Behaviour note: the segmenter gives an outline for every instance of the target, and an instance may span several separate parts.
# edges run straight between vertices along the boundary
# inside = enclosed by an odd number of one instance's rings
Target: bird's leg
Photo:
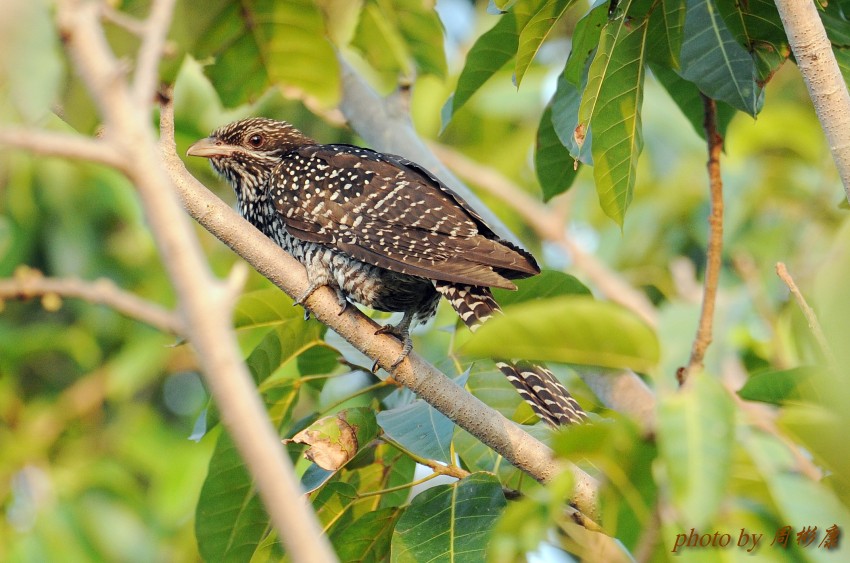
[[[391,365],[390,370],[394,369],[403,362],[403,361],[409,354],[412,349],[413,345],[409,332],[415,313],[412,309],[404,312],[402,320],[396,325],[387,324],[377,330],[374,334],[389,334],[394,336],[402,342],[403,347],[401,353]],[[379,368],[377,360],[372,367],[372,372],[376,373]]]
[[[319,288],[323,286],[327,286],[335,291],[340,308],[338,315],[341,315],[346,309],[348,305],[348,301],[343,291],[338,287],[325,280],[319,281],[312,281],[306,291],[293,302],[293,306],[303,305],[305,309],[305,320],[309,320],[310,312],[304,304],[305,301]]]

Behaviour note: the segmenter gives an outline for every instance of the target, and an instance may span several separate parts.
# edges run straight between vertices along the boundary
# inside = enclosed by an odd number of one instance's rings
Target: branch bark
[[[776,5],[792,50],[814,106],[817,115],[823,129],[845,190],[845,196],[850,202],[850,96],[816,6],[811,0],[777,0]]]
[[[13,278],[0,280],[0,299],[26,299],[53,294],[64,297],[78,298],[93,303],[105,305],[128,317],[144,322],[162,331],[177,335],[186,333],[182,319],[174,313],[160,306],[121,289],[110,280],[103,278],[90,283],[76,278],[53,278],[45,277],[38,271],[27,269],[17,271]]]
[[[723,230],[723,205],[722,180],[720,172],[720,158],[723,148],[723,139],[718,132],[716,120],[717,114],[716,103],[713,99],[701,94],[704,103],[705,113],[704,124],[709,156],[707,164],[710,192],[709,238],[708,242],[702,306],[697,332],[694,340],[688,366],[677,371],[677,378],[680,385],[684,385],[690,374],[703,368],[705,353],[712,340],[714,314],[721,266]]]

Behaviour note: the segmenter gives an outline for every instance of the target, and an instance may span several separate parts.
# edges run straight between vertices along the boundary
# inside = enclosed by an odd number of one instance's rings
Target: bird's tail
[[[496,365],[540,418],[553,426],[564,425],[581,422],[587,419],[587,414],[548,368],[528,361],[508,360],[495,360]],[[489,288],[465,285],[448,282],[437,282],[435,285],[438,292],[446,298],[470,330],[474,331],[493,316],[502,312]]]

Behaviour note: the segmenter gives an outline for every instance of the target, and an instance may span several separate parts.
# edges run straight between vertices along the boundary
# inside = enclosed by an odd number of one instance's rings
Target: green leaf
[[[756,67],[752,57],[744,48],[739,45],[710,0],[688,0],[688,8],[685,23],[684,35],[686,39],[683,43],[681,54],[681,76],[697,85],[700,90],[711,98],[724,101],[733,107],[754,116],[760,111],[763,101],[763,91],[756,81]]]
[[[647,47],[648,54],[647,58],[677,71],[680,67],[680,55],[683,39],[683,32],[687,7],[686,0],[661,0],[661,7],[653,11],[650,17]]]
[[[706,134],[704,126],[705,112],[704,101],[697,86],[681,77],[675,72],[660,65],[651,64],[650,67],[653,75],[665,89],[688,120],[698,135],[704,139]],[[725,136],[729,124],[738,111],[723,101],[717,101],[717,129],[721,136]]]
[[[447,463],[451,461],[451,450],[450,445],[454,429],[454,423],[448,418],[423,400],[417,400],[410,404],[378,413],[377,421],[387,436],[410,451],[423,457]],[[465,384],[468,374],[464,374],[455,381],[460,386]]]
[[[376,563],[386,561],[389,554],[393,530],[397,521],[403,512],[397,508],[392,507],[366,513],[356,520],[335,530],[330,539],[335,547],[340,562],[353,562]]]
[[[505,315],[492,319],[479,328],[462,350],[476,357],[500,358],[513,358],[583,364],[617,368],[629,368],[645,372],[658,362],[659,346],[655,333],[638,317],[624,308],[609,302],[600,302],[583,296],[565,296],[524,303],[505,308]]]
[[[444,48],[444,36],[442,24],[433,4],[419,0],[378,0],[380,6],[384,8],[384,14],[389,13],[389,6],[392,6],[392,14],[398,28],[404,37],[413,57],[422,73],[435,75],[440,78],[445,78],[447,71]]]
[[[715,0],[716,6],[726,25],[740,45],[752,54],[755,61],[760,82],[762,86],[768,81],[790,55],[791,51],[775,3],[768,0],[749,0],[745,2],[734,0]]]
[[[494,523],[506,506],[506,501],[499,481],[492,474],[475,473],[451,485],[439,485],[426,490],[415,497],[396,525],[393,535],[391,562],[448,561],[483,561]]]
[[[599,42],[600,33],[608,19],[609,0],[598,0],[592,9],[577,22],[572,38],[571,50],[562,76],[576,87],[581,87],[589,60]]]
[[[726,391],[718,381],[704,374],[696,374],[685,388],[662,399],[658,416],[659,448],[671,489],[673,503],[679,511],[680,522],[699,529],[712,521],[727,490],[733,446],[735,442],[734,419],[734,407]]]
[[[805,386],[808,390],[809,396],[817,390],[812,389],[810,380],[813,375],[817,374],[820,370],[814,367],[799,367],[786,370],[765,372],[752,375],[738,392],[739,396],[745,400],[758,401],[779,405],[789,400],[799,401],[805,398],[800,389]]]
[[[4,105],[7,97],[18,114],[28,121],[35,121],[49,115],[52,105],[56,103],[56,98],[63,76],[62,62],[59,54],[58,43],[52,20],[52,3],[44,1],[11,0],[4,3],[3,17],[0,21],[0,73],[2,84],[0,91],[0,109]]]
[[[572,4],[576,0],[547,0],[534,14],[522,30],[519,35],[515,67],[515,82],[518,88],[525,73],[545,40],[564,13]]]
[[[543,193],[543,201],[548,201],[553,197],[562,193],[570,188],[578,174],[577,163],[568,150],[559,139],[552,122],[552,110],[550,104],[543,113],[538,130],[535,151],[535,171]]]
[[[195,528],[198,545],[202,557],[207,561],[238,562],[250,560],[261,541],[270,531],[269,520],[248,474],[232,440],[226,432],[221,432],[210,462],[208,474],[202,488],[196,509]]]
[[[593,161],[591,152],[592,144],[592,131],[585,128],[585,136],[580,144],[577,142],[575,134],[578,124],[578,116],[582,95],[587,79],[586,72],[579,87],[574,86],[563,74],[559,77],[556,90],[551,103],[553,128],[563,146],[567,148],[572,157],[584,164],[592,165]]]
[[[518,43],[518,36],[515,15],[512,13],[500,16],[496,25],[479,37],[468,53],[464,67],[458,79],[454,94],[446,103],[442,111],[444,128],[459,109],[465,105],[476,91],[509,61],[513,58],[516,52]]]
[[[575,137],[579,146],[583,145],[583,138],[589,128],[594,136],[592,150],[596,188],[603,211],[617,223],[622,226],[626,210],[632,198],[638,158],[642,148],[642,136],[640,115],[643,93],[645,47],[647,20],[634,21],[623,18],[608,23],[603,30],[598,49],[590,68],[588,82],[580,104]]]
[[[494,288],[493,293],[498,303],[503,307],[532,300],[568,295],[577,295],[592,296],[592,292],[574,276],[555,270],[543,270],[540,274],[524,279],[513,281],[518,286],[516,291]]]
[[[286,323],[279,326],[267,334],[248,356],[246,362],[253,377],[257,384],[262,384],[281,368],[312,347],[324,345],[321,339],[321,329],[316,326],[304,325],[303,321],[298,323]]]
[[[192,23],[183,24],[192,30],[195,41],[189,52],[200,60],[212,58],[214,62],[204,68],[225,106],[231,107],[257,99],[271,86],[284,86],[297,89],[328,107],[338,100],[340,83],[337,58],[330,43],[326,38],[323,16],[312,0],[293,0],[286,2],[267,0],[239,3],[217,0],[206,4],[204,10],[191,11]]]
[[[390,85],[397,83],[399,75],[411,75],[412,67],[403,38],[399,31],[385,15],[375,1],[370,1],[363,7],[351,46],[358,50],[369,63],[382,77]]]
[[[265,327],[270,327],[303,318],[303,312],[299,307],[294,307],[291,299],[284,293],[276,288],[267,288],[246,293],[241,295],[235,307],[233,316],[234,328],[238,330]]]
[[[754,461],[778,510],[778,517],[783,524],[790,524],[797,529],[792,531],[792,535],[805,526],[818,526],[818,543],[823,537],[824,531],[836,523],[843,534],[850,519],[850,510],[840,502],[839,497],[823,483],[814,481],[799,473],[796,462],[788,451],[786,446],[761,433],[750,432],[744,435],[746,450]],[[831,562],[837,553],[818,548],[816,543],[806,548],[806,554],[814,561]],[[835,441],[833,449],[842,449],[839,443]],[[836,452],[846,460],[846,452]],[[837,426],[832,426],[832,430],[838,430]]]

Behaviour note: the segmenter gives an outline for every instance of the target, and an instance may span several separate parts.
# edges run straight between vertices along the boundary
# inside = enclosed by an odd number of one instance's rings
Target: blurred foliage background
[[[600,207],[590,167],[582,166],[570,190],[549,201],[570,240],[647,295],[656,308],[660,361],[644,375],[659,396],[658,442],[639,433],[630,421],[604,410],[570,367],[557,368],[581,403],[607,420],[552,437],[545,429],[536,429],[560,454],[605,477],[602,498],[607,527],[629,550],[636,550],[647,529],[658,531],[649,558],[664,558],[677,534],[694,526],[735,532],[742,527],[764,533],[766,543],[780,525],[847,525],[848,477],[843,435],[850,406],[843,372],[816,369],[789,380],[789,369],[824,364],[808,327],[773,268],[782,260],[820,315],[840,367],[849,363],[846,285],[850,251],[840,183],[797,68],[786,62],[769,81],[757,120],[738,112],[727,127],[722,165],[726,204],[723,271],[713,344],[707,358],[706,375],[688,393],[676,394],[675,369],[687,362],[699,310],[708,210],[705,143],[651,74],[646,81],[642,115],[644,139],[633,200],[621,228]],[[202,545],[222,529],[196,529],[196,514],[219,430],[203,435],[216,422],[191,349],[175,338],[89,302],[53,298],[0,301],[0,560],[18,561],[189,561],[216,551]],[[325,27],[358,71],[383,95],[392,92],[401,77],[412,85],[409,108],[421,137],[459,152],[507,177],[527,194],[542,200],[533,160],[538,124],[568,55],[572,30],[588,6],[569,9],[528,68],[517,91],[512,64],[501,69],[442,127],[441,110],[453,91],[470,45],[497,20],[483,1],[439,0],[436,12],[402,2],[289,1],[277,3],[280,15],[303,22],[302,33],[281,44],[259,40],[278,59],[260,70],[250,65],[258,54],[234,32],[233,48],[221,55],[221,35],[237,25],[237,4],[221,0],[208,4],[178,2],[163,78],[175,80],[178,151],[233,119],[254,114],[285,119],[322,142],[360,142],[336,109],[339,83],[335,54],[323,35]],[[118,173],[93,165],[4,150],[0,156],[0,278],[10,278],[32,269],[53,277],[108,278],[132,293],[171,308],[175,300],[131,186]],[[412,397],[358,370],[370,362],[295,309],[261,277],[252,273],[235,320],[246,356],[283,435],[290,436],[320,415],[356,406],[390,409],[408,404]],[[14,1],[4,6],[0,34],[0,117],[4,122],[96,134],[99,119],[63,52],[47,2]],[[494,454],[458,430],[450,453],[468,469],[496,472],[503,484],[529,493],[525,501],[509,504],[498,525],[497,561],[565,540],[546,533],[561,518],[557,493],[571,484],[559,482],[544,490],[516,471],[506,471]],[[330,482],[359,493],[412,482],[415,464],[384,443]],[[559,246],[543,239],[513,207],[472,182],[472,187],[548,269],[567,271],[594,289]],[[407,505],[407,493],[371,504],[360,496],[347,513],[348,532],[328,516],[331,491],[290,445],[304,477],[324,484],[314,501],[337,546],[352,538],[352,524],[381,509],[393,523]],[[415,330],[415,349],[450,375],[463,374],[469,364],[457,350],[454,314],[444,308],[432,325]],[[476,362],[467,385],[477,395],[520,423],[535,420],[493,368]],[[215,272],[224,276],[238,258],[199,226],[196,233]],[[200,159],[186,160],[192,172],[227,202],[235,197]],[[117,53],[130,56],[139,41],[109,17],[105,28]],[[281,555],[264,531],[261,546],[228,555],[236,560]],[[822,559],[817,549],[762,550],[774,560]],[[144,18],[149,4],[133,0],[112,4],[121,14]],[[744,402],[732,393],[750,380],[751,397],[780,407]],[[732,549],[696,553],[710,560],[743,556]],[[394,478],[378,478],[379,467],[399,469]],[[779,373],[770,385],[753,375]]]

